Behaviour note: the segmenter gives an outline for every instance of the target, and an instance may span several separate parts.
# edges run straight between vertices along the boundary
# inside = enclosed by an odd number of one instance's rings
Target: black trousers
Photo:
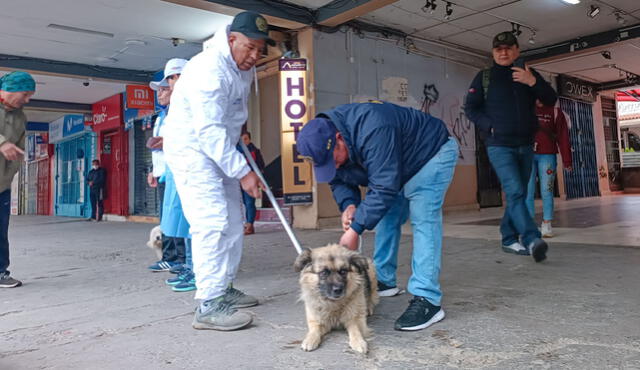
[[[11,190],[6,190],[0,194],[0,275],[8,273],[9,259],[9,248],[8,233],[10,213],[11,203]]]
[[[185,263],[185,243],[183,238],[175,238],[166,236],[163,232],[162,237],[162,252],[163,256],[161,260],[169,262]],[[160,220],[162,220],[163,212],[163,203],[165,187],[165,183],[160,183],[159,181],[157,188],[157,192],[159,208],[159,214]]]
[[[98,221],[102,220],[103,215],[104,211],[103,198],[103,189],[91,189],[90,192],[91,210],[92,208],[91,218]]]

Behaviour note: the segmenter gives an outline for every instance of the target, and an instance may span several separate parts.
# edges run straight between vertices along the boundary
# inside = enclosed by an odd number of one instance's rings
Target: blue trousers
[[[540,190],[543,206],[543,221],[552,221],[554,210],[554,192],[555,178],[557,163],[557,154],[534,154],[531,175],[529,180],[526,201],[527,207],[532,218],[534,218],[535,214],[534,195],[535,197],[536,175],[539,177]]]
[[[243,190],[242,193],[242,197],[245,208],[245,212],[246,222],[247,223],[253,224],[255,220],[256,214],[255,198],[252,197],[247,193]]]
[[[506,206],[500,227],[503,245],[510,245],[522,239],[522,243],[526,246],[541,236],[539,231],[525,204],[527,187],[531,173],[533,154],[532,145],[515,147],[499,146],[487,146],[487,153],[490,161],[500,181],[506,197]]]
[[[424,297],[434,305],[440,305],[442,295],[439,279],[441,264],[442,234],[442,207],[445,195],[453,176],[460,149],[455,139],[451,138],[428,163],[404,185],[393,206],[388,211],[376,227],[374,258],[378,280],[389,286],[396,286],[397,257],[402,225],[410,217],[413,230],[412,274],[408,283],[408,289],[411,294]]]
[[[10,263],[9,256],[9,246],[8,233],[11,203],[11,190],[6,190],[0,194],[0,275],[10,272],[7,269]]]

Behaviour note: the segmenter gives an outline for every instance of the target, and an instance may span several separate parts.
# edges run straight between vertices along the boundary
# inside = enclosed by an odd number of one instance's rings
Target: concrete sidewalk
[[[413,368],[564,369],[640,369],[640,248],[552,242],[548,261],[536,265],[531,258],[504,254],[495,240],[445,237],[442,274],[446,320],[425,330],[409,333],[393,331],[393,323],[406,307],[409,294],[383,299],[369,323],[375,331],[367,357],[349,350],[345,331],[332,331],[318,350],[306,354],[298,347],[305,333],[304,306],[298,302],[297,274],[292,269],[295,252],[283,231],[248,236],[237,287],[260,298],[263,304],[251,309],[256,319],[250,329],[234,332],[197,331],[190,328],[194,306],[193,293],[173,293],[163,282],[169,273],[151,273],[145,268],[154,261],[154,253],[144,245],[152,225],[114,222],[93,223],[64,218],[24,216],[11,218],[12,274],[25,283],[21,288],[0,290],[0,369],[271,369],[298,368],[321,369],[370,368],[399,369]],[[338,240],[339,233],[330,231],[297,231],[304,246],[318,246]],[[399,283],[406,284],[410,266],[410,238],[403,238],[399,261]],[[372,234],[365,234],[365,253],[371,254]]]

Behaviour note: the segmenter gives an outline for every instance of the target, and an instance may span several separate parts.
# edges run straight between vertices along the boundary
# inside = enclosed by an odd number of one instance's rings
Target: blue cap
[[[322,183],[330,182],[335,177],[336,171],[335,163],[333,153],[335,147],[337,130],[333,123],[328,119],[324,118],[315,118],[305,124],[297,136],[296,145],[298,153],[303,157],[309,158],[313,161],[316,180]]]

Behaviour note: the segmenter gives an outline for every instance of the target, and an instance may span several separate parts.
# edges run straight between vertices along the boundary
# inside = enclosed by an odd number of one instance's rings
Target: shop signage
[[[50,143],[55,143],[59,142],[64,139],[74,136],[81,133],[85,131],[84,119],[84,115],[65,115],[49,124],[49,139]]]
[[[93,116],[92,119],[92,125],[94,126],[94,130],[101,131],[106,129],[117,128],[121,126],[123,121],[122,118],[122,94],[118,94],[93,104],[92,109]]]
[[[559,95],[565,97],[587,102],[595,102],[597,98],[597,86],[587,81],[559,74],[557,82]]]
[[[306,59],[279,59],[281,111],[281,151],[284,201],[286,205],[292,205],[309,204],[313,202],[312,191],[312,170],[311,163],[302,159],[296,149],[296,141],[298,133],[308,119],[308,101],[306,73],[307,63]]]
[[[148,89],[151,95],[151,99],[150,104],[147,104],[144,109],[142,108],[134,108],[129,105],[130,97],[136,92],[130,92],[129,86],[139,86],[137,85],[129,85],[125,94],[125,101],[127,101],[124,112],[124,129],[127,131],[134,127],[135,121],[142,120],[142,129],[150,128],[153,114],[154,114],[155,102],[154,93],[152,89]]]
[[[126,109],[142,109],[153,110],[155,105],[155,99],[153,90],[147,86],[143,85],[126,85]]]

